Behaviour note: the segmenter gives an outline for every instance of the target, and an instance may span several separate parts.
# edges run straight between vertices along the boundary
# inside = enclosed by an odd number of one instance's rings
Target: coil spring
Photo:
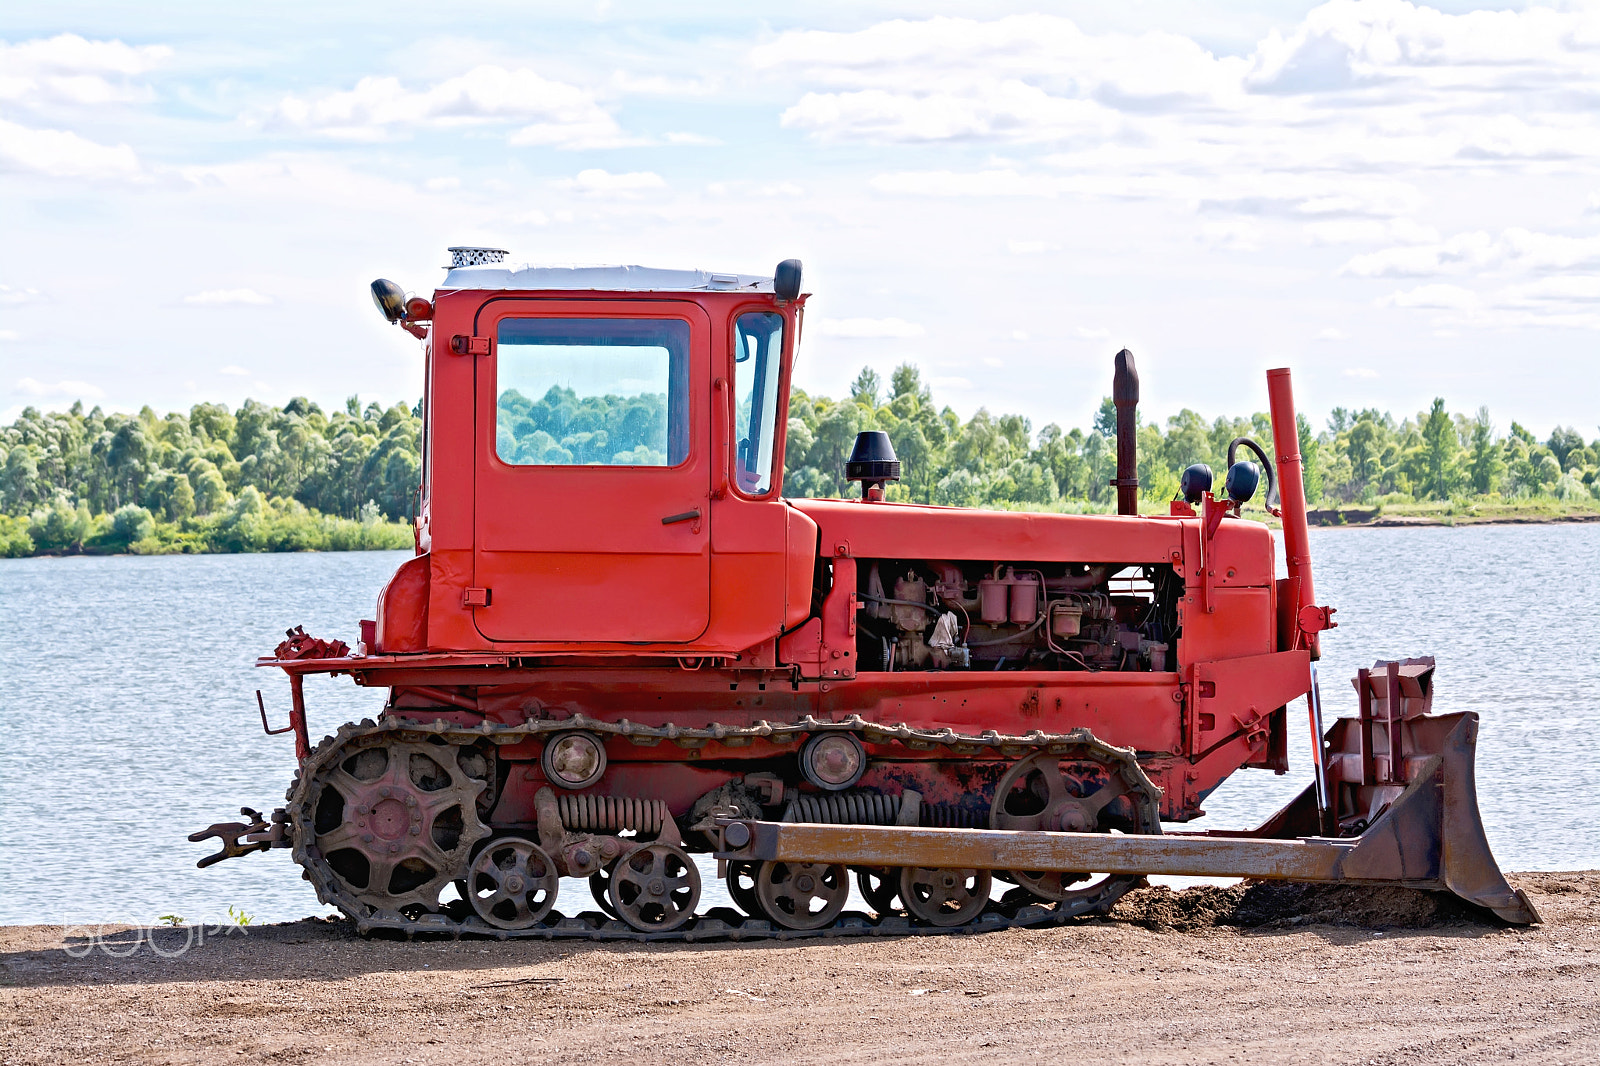
[[[799,795],[792,800],[784,812],[783,821],[808,823],[890,825],[895,824],[901,805],[901,797],[882,795],[864,790],[818,795]]]
[[[568,830],[590,832],[611,832],[632,831],[648,836],[659,832],[671,814],[663,800],[625,797],[563,794],[557,797],[561,822]]]
[[[951,804],[930,804],[924,803],[919,810],[920,824],[927,827],[948,828],[988,828],[987,812],[956,806]]]

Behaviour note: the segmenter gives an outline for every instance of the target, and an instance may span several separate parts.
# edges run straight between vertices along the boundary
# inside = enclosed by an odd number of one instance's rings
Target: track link
[[[1159,791],[1139,766],[1132,751],[1107,745],[1082,728],[1065,734],[1034,733],[1009,737],[990,731],[974,735],[865,721],[855,715],[839,722],[808,717],[792,723],[761,722],[749,727],[642,726],[628,721],[608,722],[577,715],[567,719],[535,720],[512,726],[486,722],[474,728],[439,719],[428,723],[396,716],[347,724],[318,744],[301,766],[286,794],[294,857],[322,902],[342,910],[362,936],[385,932],[424,937],[659,942],[693,942],[962,934],[1062,924],[1083,916],[1106,911],[1143,878],[1113,878],[1088,897],[1062,903],[992,903],[974,920],[955,927],[932,926],[900,913],[877,916],[850,911],[819,930],[794,930],[726,908],[715,908],[672,931],[644,932],[606,914],[592,911],[569,917],[553,912],[544,922],[524,929],[499,929],[477,918],[434,913],[411,916],[356,900],[341,887],[314,844],[314,783],[323,769],[338,762],[353,742],[379,736],[409,742],[437,739],[454,744],[471,744],[486,738],[497,745],[513,744],[548,733],[577,729],[623,737],[647,747],[665,741],[684,747],[699,747],[713,741],[734,746],[759,738],[785,743],[819,732],[852,732],[868,744],[898,743],[918,752],[944,748],[955,754],[1021,758],[1038,753],[1065,754],[1086,749],[1100,756],[1126,780],[1144,823],[1159,832]]]

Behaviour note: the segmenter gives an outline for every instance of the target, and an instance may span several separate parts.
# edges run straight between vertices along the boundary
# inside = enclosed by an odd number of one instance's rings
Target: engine
[[[1170,566],[1010,562],[996,563],[880,559],[861,562],[857,629],[858,669],[889,671],[972,670],[1166,671],[1178,633],[1182,580]]]

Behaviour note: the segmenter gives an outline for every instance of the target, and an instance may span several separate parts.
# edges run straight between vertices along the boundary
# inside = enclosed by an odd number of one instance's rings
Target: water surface
[[[261,734],[253,692],[262,687],[275,726],[287,723],[287,686],[280,673],[251,667],[293,625],[353,642],[359,618],[372,616],[376,592],[406,553],[369,553],[0,560],[0,922],[150,921],[168,912],[195,919],[221,916],[231,904],[268,921],[325,912],[284,852],[247,856],[201,872],[192,865],[202,849],[183,840],[193,829],[234,816],[240,804],[277,807],[294,771],[291,739]],[[1324,639],[1323,694],[1328,716],[1354,713],[1353,671],[1380,658],[1432,654],[1439,658],[1435,710],[1478,710],[1483,719],[1478,762],[1479,796],[1491,843],[1506,870],[1600,868],[1600,760],[1600,668],[1595,593],[1600,586],[1600,526],[1313,530],[1319,600],[1338,607],[1340,627]],[[1291,708],[1293,774],[1242,771],[1208,798],[1203,828],[1253,825],[1301,788],[1310,774],[1302,702]],[[381,709],[382,694],[358,689],[346,679],[311,678],[306,683],[313,739]],[[571,911],[584,885],[564,880],[561,905]],[[708,882],[706,906],[722,896]]]

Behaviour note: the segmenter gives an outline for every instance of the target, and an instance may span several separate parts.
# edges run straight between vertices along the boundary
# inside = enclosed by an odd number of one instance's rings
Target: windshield
[[[783,342],[783,316],[772,312],[742,314],[737,320],[734,380],[736,420],[734,468],[738,490],[749,495],[764,495],[771,489],[774,475],[774,448]]]

